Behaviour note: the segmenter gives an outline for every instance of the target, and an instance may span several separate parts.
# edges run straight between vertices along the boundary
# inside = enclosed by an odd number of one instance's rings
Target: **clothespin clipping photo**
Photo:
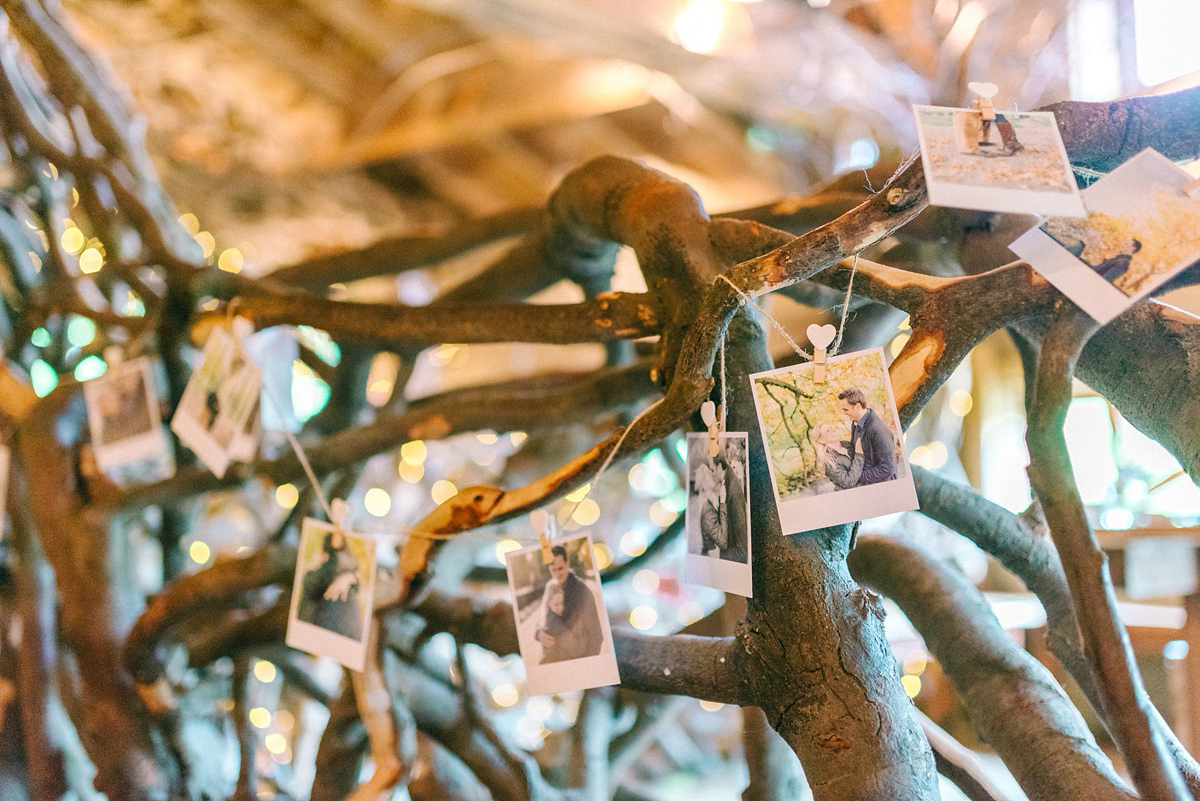
[[[825,383],[828,349],[836,335],[836,328],[831,324],[820,325],[812,324],[807,328],[807,335],[814,349],[814,383]]]

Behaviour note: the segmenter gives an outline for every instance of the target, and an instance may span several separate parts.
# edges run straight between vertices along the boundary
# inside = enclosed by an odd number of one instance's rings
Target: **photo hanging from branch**
[[[684,577],[686,581],[749,597],[753,594],[750,562],[751,534],[749,510],[748,453],[748,435],[743,432],[720,433],[717,441],[718,453],[712,457],[708,433],[688,433],[687,438],[687,505],[685,514],[687,543]]]
[[[332,657],[350,670],[363,671],[370,632],[369,622],[373,607],[376,566],[375,540],[337,529],[331,524],[307,518],[303,521],[286,636],[286,645],[320,656]]]
[[[554,694],[620,683],[618,669],[590,533],[553,540],[550,564],[545,563],[540,545],[508,553],[506,562],[521,655],[526,669],[528,694],[533,695]]]
[[[995,112],[995,120],[987,120],[980,110],[921,106],[914,106],[924,171],[931,205],[988,211],[1084,217],[1085,211],[1053,113],[1048,112]]]
[[[160,416],[159,402],[150,360],[143,357],[114,365],[103,375],[84,383],[83,387],[94,456],[99,469],[105,471],[157,457],[165,453],[167,442]]]
[[[902,432],[882,351],[879,347],[829,359],[824,383],[813,382],[814,366],[811,362],[750,375],[783,533],[792,534],[918,508],[917,497],[903,445]]]
[[[218,478],[223,476],[234,456],[235,449],[244,454],[247,445],[238,439],[248,436],[247,429],[253,425],[249,417],[258,410],[262,374],[258,367],[244,356],[232,335],[221,327],[213,329],[206,342],[200,366],[193,372],[171,422],[171,427],[184,445],[191,449]]]
[[[1085,219],[1051,218],[1014,241],[1009,248],[1099,323],[1105,324],[1184,269],[1200,260],[1200,195],[1192,196],[1183,191],[1193,180],[1188,173],[1152,149],[1147,148],[1082,192],[1089,215]]]

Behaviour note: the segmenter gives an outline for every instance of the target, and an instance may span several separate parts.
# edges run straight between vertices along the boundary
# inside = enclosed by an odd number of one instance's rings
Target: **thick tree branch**
[[[1080,351],[1098,325],[1071,303],[1060,304],[1042,345],[1033,404],[1030,409],[1027,441],[1031,456],[1030,479],[1059,552],[1073,600],[1085,650],[1091,664],[1113,737],[1125,758],[1134,784],[1143,798],[1164,801],[1191,797],[1173,761],[1168,758],[1161,738],[1150,725],[1151,712],[1143,706],[1144,694],[1129,640],[1117,613],[1116,600],[1105,558],[1086,519],[1074,477],[1062,429],[1072,394],[1071,383]]]
[[[848,562],[857,581],[890,597],[901,607],[955,686],[982,738],[996,750],[1032,801],[1070,801],[1077,798],[1130,800],[1134,797],[1121,787],[1117,774],[1093,740],[1085,722],[1046,669],[1007,636],[981,594],[965,580],[918,551],[895,541],[877,537],[861,537]]]

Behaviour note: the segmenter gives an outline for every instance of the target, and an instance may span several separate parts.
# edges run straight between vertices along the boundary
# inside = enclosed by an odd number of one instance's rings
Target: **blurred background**
[[[540,206],[567,171],[602,153],[635,157],[692,185],[714,214],[837,189],[872,192],[916,146],[910,104],[968,105],[967,81],[995,82],[997,107],[1026,110],[1067,99],[1100,101],[1200,84],[1200,4],[1165,0],[496,0],[63,0],[85,42],[105,55],[147,119],[149,148],[188,229],[219,268],[251,275],[398,235],[436,236],[471,218]],[[1080,489],[1113,560],[1136,650],[1160,710],[1193,743],[1192,638],[1183,599],[1196,596],[1195,549],[1200,493],[1169,453],[1131,427],[1107,402],[1079,383],[1066,428]],[[972,485],[1006,509],[1022,511],[1029,503],[1021,362],[1007,333],[981,344],[914,422],[905,441],[912,462]],[[360,529],[385,534],[402,532],[463,485],[530,481],[547,461],[565,461],[603,437],[597,429],[534,442],[521,432],[483,431],[435,442],[416,441],[371,462],[351,496]],[[648,746],[615,771],[618,797],[652,799],[737,798],[745,783],[740,710],[678,699]],[[679,436],[632,464],[618,465],[555,509],[563,529],[592,531],[600,568],[637,558],[686,508]],[[305,797],[325,710],[284,686],[273,661],[260,658],[253,669],[263,797]],[[652,633],[737,618],[737,600],[680,582],[683,541],[679,540],[604,587],[612,619]],[[599,367],[605,358],[601,346],[445,345],[419,355],[406,397],[555,370]],[[488,708],[512,736],[552,770],[566,760],[563,731],[575,721],[580,695],[528,699],[521,664],[468,646],[467,662]],[[955,564],[988,591],[1006,625],[1040,657],[1044,615],[1022,586],[965,540],[914,513],[870,521],[865,529],[906,537]],[[253,485],[244,492],[211,497],[204,522],[183,545],[191,571],[259,543],[301,496],[298,487]],[[339,348],[316,328],[263,333],[275,393],[292,403],[268,423],[267,450],[286,447],[278,428],[305,423],[330,396],[318,363],[337,364]],[[334,297],[422,304],[469,276],[515,241],[510,239],[428,269],[332,287]],[[888,624],[909,693],[930,716],[964,741],[982,749],[919,640],[893,607]],[[503,556],[532,534],[521,519],[466,544],[466,589],[504,599]],[[387,405],[401,368],[399,355],[384,353],[373,364],[367,398],[374,408]],[[793,330],[837,314],[772,297],[765,308]],[[905,320],[884,317],[867,339],[895,355],[907,337]],[[632,258],[623,253],[615,288],[645,289]],[[533,302],[565,302],[583,297],[565,283],[544,291]],[[35,365],[32,373],[39,395],[53,389],[58,370]],[[430,646],[455,671],[454,641],[440,634]],[[93,243],[80,235],[62,243],[83,262]],[[85,349],[93,333],[81,317],[72,344]],[[159,558],[147,560],[146,590],[156,589]],[[1184,291],[1167,300],[1200,311],[1196,297]],[[958,270],[955,253],[940,256],[939,272]],[[991,265],[1012,260],[1001,244],[990,252]],[[81,358],[76,376],[94,375],[98,364]],[[329,687],[336,688],[340,669],[324,665]],[[773,336],[774,355],[787,357],[788,344]],[[236,770],[236,752],[216,768]]]

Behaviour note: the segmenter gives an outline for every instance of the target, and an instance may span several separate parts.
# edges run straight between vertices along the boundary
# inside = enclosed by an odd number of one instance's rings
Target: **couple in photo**
[[[745,450],[737,439],[721,439],[721,447],[716,456],[710,458],[706,438],[696,438],[696,445],[703,453],[693,475],[693,492],[700,504],[699,523],[702,556],[717,556],[723,560],[746,562],[745,533],[747,529],[746,476]]]
[[[544,664],[598,655],[604,639],[594,595],[586,583],[571,570],[566,549],[560,545],[552,547],[551,578],[544,590],[542,602],[543,619],[535,635],[543,650],[540,662]]]
[[[890,429],[874,410],[868,407],[864,393],[856,387],[849,387],[838,395],[843,416],[851,423],[849,441],[839,440],[837,426],[832,423],[820,423],[812,429],[811,435],[816,452],[826,477],[834,485],[826,491],[877,484],[897,478],[894,437]]]
[[[321,548],[309,563],[302,582],[297,617],[301,620],[352,639],[361,639],[363,631],[363,610],[359,600],[359,562],[348,548],[342,531],[324,532]]]

